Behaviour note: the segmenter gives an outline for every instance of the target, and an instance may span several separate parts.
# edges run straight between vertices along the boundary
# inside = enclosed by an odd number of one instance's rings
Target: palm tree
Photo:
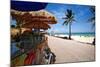
[[[88,21],[92,23],[92,27],[94,30],[95,24],[95,6],[91,6],[90,9],[90,10],[92,14],[92,15],[93,16],[89,17]],[[95,45],[95,37],[92,43],[93,44]]]
[[[63,19],[65,20],[63,24],[63,25],[67,25],[65,26],[69,25],[69,39],[71,39],[71,26],[73,21],[75,21],[74,16],[74,14],[72,10],[68,9],[67,9],[65,13],[65,17]]]
[[[95,26],[95,6],[91,6],[90,9],[90,10],[92,14],[92,15],[93,16],[89,17],[88,21],[92,23],[92,28],[96,27]]]

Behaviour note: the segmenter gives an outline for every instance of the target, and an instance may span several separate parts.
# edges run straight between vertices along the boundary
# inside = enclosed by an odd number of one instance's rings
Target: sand
[[[80,35],[82,36],[78,35],[72,35],[71,38],[77,41],[87,43],[92,43],[95,37],[96,36],[86,36]],[[61,37],[69,37],[69,35],[56,35],[54,36]]]
[[[87,43],[91,43],[91,45],[94,39],[94,37],[92,36],[87,37],[83,36],[72,36],[72,40],[73,39],[77,41]]]
[[[48,45],[50,48],[53,53],[54,51],[54,53],[56,56],[56,62],[54,63],[65,63],[74,62],[89,61],[94,61],[95,59],[95,46],[93,45],[81,43],[77,41],[73,40],[67,40],[55,37],[51,36],[49,36],[45,35],[48,37]]]

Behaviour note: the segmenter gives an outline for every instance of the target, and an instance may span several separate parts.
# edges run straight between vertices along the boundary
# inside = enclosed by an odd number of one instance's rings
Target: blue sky
[[[94,30],[92,28],[92,24],[91,23],[87,21],[89,17],[91,17],[93,15],[89,9],[90,9],[90,6],[84,5],[79,5],[65,4],[50,3],[46,6],[45,10],[46,10],[52,13],[57,19],[57,24],[50,25],[51,27],[52,28],[48,30],[48,32],[55,31],[57,33],[64,33],[68,32],[69,28],[68,30],[68,26],[66,26],[62,25],[64,21],[65,20],[61,18],[65,17],[65,13],[67,9],[71,9],[75,14],[75,20],[77,21],[73,22],[72,27],[72,33],[81,32],[94,32]],[[14,24],[17,22],[13,20],[12,19],[11,23]]]
[[[51,29],[48,30],[49,32],[54,31],[58,33],[68,32],[68,26],[64,26],[62,25],[64,21],[65,20],[61,18],[64,17],[65,17],[65,11],[68,9],[74,10],[73,11],[75,14],[75,20],[77,21],[73,22],[72,27],[72,31],[73,33],[78,32],[94,32],[94,30],[92,28],[92,24],[86,20],[93,15],[90,11],[90,9],[89,11],[90,6],[82,5],[74,5],[70,4],[72,5],[66,4],[60,4],[50,3],[50,5],[49,3],[45,9],[53,14],[57,19],[57,24],[51,25]]]

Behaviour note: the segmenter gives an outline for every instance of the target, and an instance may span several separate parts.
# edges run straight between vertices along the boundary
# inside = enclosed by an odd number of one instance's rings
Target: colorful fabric
[[[16,58],[12,61],[12,66],[15,66],[24,65],[24,61],[26,57],[26,54],[24,54]]]
[[[24,64],[25,65],[29,65],[34,64],[36,56],[35,55],[34,51],[30,51],[25,59]]]

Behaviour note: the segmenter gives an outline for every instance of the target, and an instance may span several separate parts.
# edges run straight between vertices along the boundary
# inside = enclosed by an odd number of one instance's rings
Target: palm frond
[[[90,10],[94,15],[95,13],[95,6],[91,6]]]
[[[73,10],[67,9],[65,13],[65,16],[67,17],[62,18],[66,20],[64,21],[63,25],[68,25],[68,23],[72,23],[72,21],[75,21],[74,17],[74,13],[71,11]]]
[[[90,22],[91,22],[95,21],[95,17],[92,17],[87,20]]]
[[[63,23],[63,25],[67,25],[68,23],[68,21],[66,19]]]

